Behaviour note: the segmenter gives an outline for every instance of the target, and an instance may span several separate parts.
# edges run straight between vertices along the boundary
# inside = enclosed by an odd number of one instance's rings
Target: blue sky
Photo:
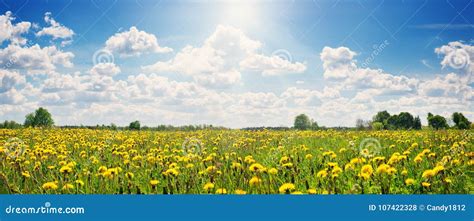
[[[306,113],[321,124],[329,126],[353,126],[357,118],[370,119],[377,111],[386,109],[394,113],[408,111],[425,119],[428,111],[448,116],[452,111],[460,111],[473,118],[473,101],[472,80],[473,64],[474,4],[470,1],[260,1],[152,1],[140,0],[116,1],[102,0],[80,1],[47,0],[41,1],[13,1],[1,0],[0,5],[4,28],[0,32],[0,61],[2,82],[0,120],[13,119],[22,122],[25,114],[42,105],[51,110],[58,124],[107,124],[114,122],[123,125],[137,119],[148,125],[167,124],[216,124],[230,127],[291,125],[293,117],[299,113]]]

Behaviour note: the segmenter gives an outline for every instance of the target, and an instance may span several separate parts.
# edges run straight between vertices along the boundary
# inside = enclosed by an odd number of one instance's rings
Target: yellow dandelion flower
[[[214,184],[209,182],[207,183],[203,186],[203,189],[206,191],[211,191],[209,190],[214,189]]]
[[[241,189],[236,189],[234,193],[238,195],[243,195],[247,193],[247,192]]]
[[[31,176],[29,172],[30,171],[25,171],[21,173],[23,177],[28,178],[32,177]]]
[[[430,169],[431,170],[425,170],[422,175],[423,178],[428,179],[435,176],[436,174],[436,172],[435,171]]]
[[[320,170],[317,174],[316,176],[319,177],[323,178],[327,176],[328,172],[327,174],[327,169],[322,169],[324,170]]]
[[[74,187],[74,185],[72,184],[65,184],[62,188],[63,190],[67,190],[75,188]]]
[[[48,190],[56,190],[58,188],[57,181],[53,181],[55,182],[48,182],[43,184],[42,187],[43,189]]]
[[[159,184],[159,180],[150,180],[150,182],[149,182],[152,187],[154,187],[158,185]]]
[[[291,183],[285,183],[281,185],[279,189],[279,192],[282,193],[290,193],[290,192],[295,190],[295,185]]]
[[[431,186],[431,184],[427,182],[422,182],[422,186],[426,188],[427,188]]]
[[[262,181],[261,179],[255,176],[253,177],[249,180],[249,184],[250,186],[254,186],[259,185]]]
[[[411,178],[409,178],[405,180],[405,184],[408,186],[415,184],[415,180]]]
[[[274,175],[276,175],[278,173],[278,169],[274,168],[272,168],[268,170],[268,173]]]
[[[365,165],[361,168],[361,173],[368,174],[369,176],[372,175],[373,171],[373,169],[371,165],[367,164]]]
[[[311,188],[307,190],[308,194],[317,194],[317,193],[316,189],[313,189]]]
[[[218,189],[217,189],[215,193],[218,194],[227,194],[227,190],[224,188],[220,188]]]

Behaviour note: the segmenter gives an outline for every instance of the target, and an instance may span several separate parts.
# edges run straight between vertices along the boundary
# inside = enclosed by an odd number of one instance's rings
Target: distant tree
[[[8,121],[6,120],[2,123],[0,123],[0,128],[9,129],[14,129],[21,128],[22,125],[12,120],[13,121]]]
[[[117,130],[118,128],[116,124],[112,123],[111,122],[110,129],[113,130]]]
[[[309,127],[313,130],[315,130],[319,129],[319,125],[318,124],[315,120],[311,119],[311,127]]]
[[[33,113],[31,113],[25,116],[25,121],[24,123],[25,127],[50,127],[54,125],[54,120],[52,119],[52,115],[49,113],[47,109],[40,107]]]
[[[372,128],[375,130],[383,130],[384,128],[384,127],[383,123],[379,122],[373,122],[372,124]]]
[[[357,119],[356,122],[356,129],[359,130],[363,130],[365,129],[364,124],[364,120],[362,119]]]
[[[461,113],[456,112],[452,114],[452,119],[454,123],[456,128],[461,129],[469,129],[471,122]]]
[[[421,121],[418,115],[416,118],[415,116],[414,122],[413,129],[417,130],[421,130],[422,126]]]
[[[446,118],[443,117],[439,115],[433,115],[432,113],[428,113],[428,118],[427,116],[428,124],[429,126],[437,130],[442,129],[448,128],[449,127],[447,123]]]
[[[312,125],[312,123],[308,116],[304,114],[299,114],[301,115],[296,116],[294,122],[294,127],[295,129],[304,130],[310,129],[310,128]]]
[[[398,114],[398,125],[400,129],[410,129],[414,128],[414,118],[410,113],[406,112],[402,112]]]
[[[140,122],[138,120],[131,122],[129,125],[129,129],[132,130],[140,130]]]
[[[379,122],[383,124],[385,129],[388,129],[387,124],[388,117],[389,119],[391,115],[386,111],[386,110],[378,112],[375,116],[374,116],[372,120],[374,121],[372,122]]]

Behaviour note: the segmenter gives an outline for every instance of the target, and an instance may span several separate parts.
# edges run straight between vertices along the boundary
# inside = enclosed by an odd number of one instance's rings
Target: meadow
[[[473,143],[473,130],[369,131],[342,131],[330,130],[308,131],[284,131],[202,130],[191,132],[123,131],[81,129],[4,129],[0,130],[0,193],[39,194],[473,194],[474,190],[472,181],[474,160]]]

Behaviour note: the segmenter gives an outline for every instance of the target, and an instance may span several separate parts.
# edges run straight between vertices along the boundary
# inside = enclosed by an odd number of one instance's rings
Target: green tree
[[[442,129],[448,128],[449,127],[447,123],[446,118],[443,117],[439,115],[433,115],[432,113],[428,113],[428,118],[427,116],[428,124],[429,126],[437,130]]]
[[[383,111],[381,111],[376,114],[373,118],[373,122],[379,122],[383,124],[385,129],[388,129],[387,121],[389,117],[390,118],[391,115],[385,110]]]
[[[418,115],[416,118],[415,116],[414,122],[413,129],[417,130],[421,130],[422,126],[421,121]]]
[[[402,112],[398,114],[398,128],[403,129],[410,129],[414,128],[414,118],[410,113],[406,112]]]
[[[25,127],[30,127],[28,126],[35,127],[50,127],[54,125],[54,120],[52,119],[52,115],[49,113],[47,109],[40,107],[33,113],[31,113],[25,116],[25,121],[24,123]]]
[[[452,119],[455,124],[455,127],[459,129],[469,129],[471,122],[461,113],[456,112],[452,114]]]
[[[379,122],[373,122],[372,124],[372,128],[375,130],[383,130],[384,128],[384,127],[383,123]]]
[[[310,129],[310,128],[312,125],[312,123],[310,119],[307,115],[303,114],[299,114],[301,115],[296,116],[294,122],[294,127],[295,129],[304,130]]]
[[[140,130],[140,122],[138,120],[131,122],[129,125],[129,129],[132,130]]]

